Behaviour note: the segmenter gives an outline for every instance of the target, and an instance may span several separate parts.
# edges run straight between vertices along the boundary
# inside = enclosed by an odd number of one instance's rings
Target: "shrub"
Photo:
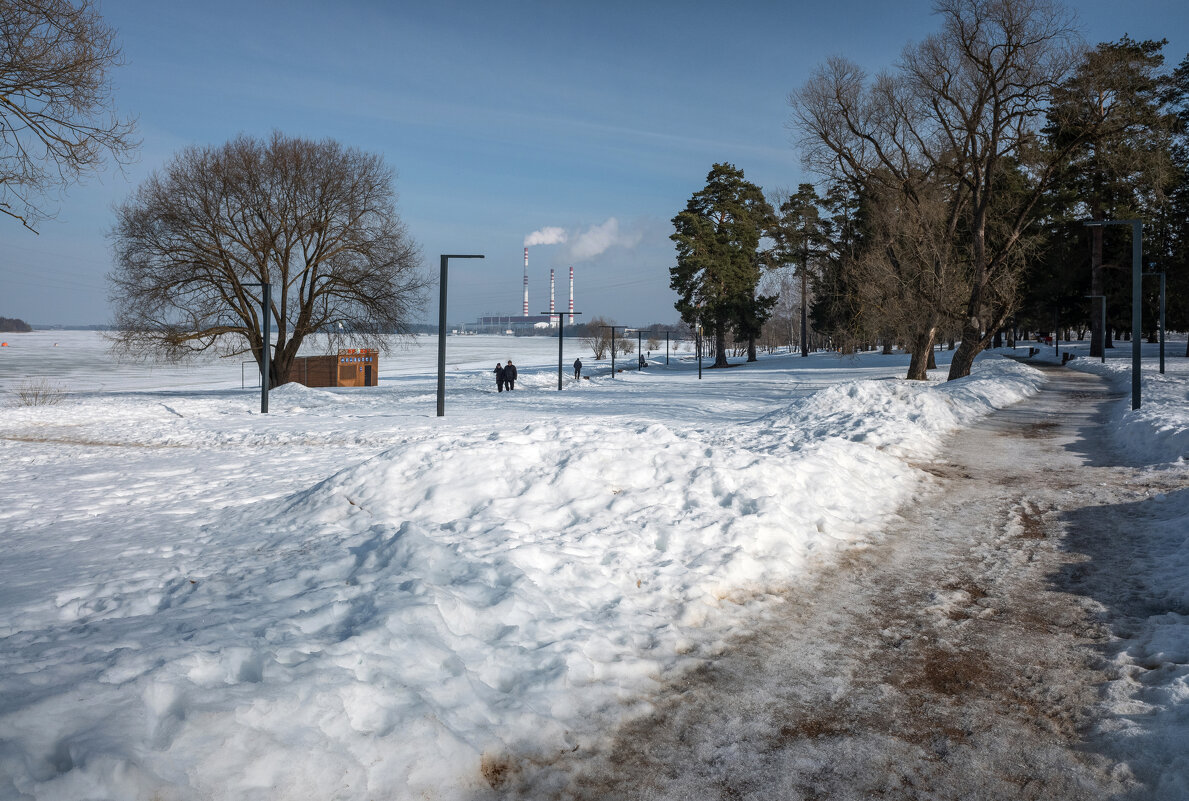
[[[47,406],[56,405],[62,402],[66,395],[66,391],[62,386],[52,383],[45,379],[25,381],[15,389],[15,406]]]

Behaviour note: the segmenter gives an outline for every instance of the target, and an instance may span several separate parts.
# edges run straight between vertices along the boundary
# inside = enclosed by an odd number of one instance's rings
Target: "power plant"
[[[564,315],[557,313],[555,294],[555,270],[551,267],[549,277],[549,314],[530,314],[529,297],[529,268],[528,247],[524,247],[523,297],[521,315],[488,314],[480,317],[476,323],[466,326],[466,329],[482,333],[525,333],[530,330],[556,328]],[[569,267],[569,317],[568,324],[574,324],[574,267]]]

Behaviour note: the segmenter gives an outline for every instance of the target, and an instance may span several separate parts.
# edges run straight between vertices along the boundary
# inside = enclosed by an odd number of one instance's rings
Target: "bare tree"
[[[613,320],[609,321],[600,316],[596,316],[586,324],[587,335],[580,338],[582,345],[591,349],[594,360],[600,360],[606,358],[612,346],[611,328],[614,324]]]
[[[942,20],[942,29],[919,44],[905,48],[896,72],[880,75],[870,87],[858,66],[834,58],[791,98],[794,126],[800,130],[810,164],[831,174],[865,178],[879,170],[900,178],[916,171],[950,184],[958,195],[949,205],[961,211],[970,291],[963,305],[961,343],[951,363],[950,379],[968,375],[974,359],[1011,315],[1020,262],[1018,250],[1037,213],[1037,202],[1076,142],[1055,150],[1038,147],[1044,111],[1054,91],[1075,62],[1076,37],[1068,11],[1050,0],[938,0],[935,7]],[[1026,187],[1012,187],[1012,172],[1025,179]]]
[[[952,202],[957,195],[941,187],[914,179],[910,188],[902,185],[896,190],[874,183],[868,193],[869,245],[849,267],[856,273],[854,283],[862,294],[860,307],[866,310],[868,328],[885,332],[906,343],[911,358],[907,378],[911,380],[927,380],[934,345],[947,320],[955,319],[954,311],[969,290],[954,229],[958,216]]]
[[[35,233],[36,222],[53,217],[48,194],[79,182],[85,174],[101,169],[108,157],[127,164],[138,144],[133,138],[133,121],[118,118],[112,109],[110,69],[121,64],[121,52],[115,41],[115,31],[105,24],[92,0],[0,0],[0,212],[17,220]]]
[[[420,306],[428,279],[418,271],[419,251],[396,212],[392,172],[379,156],[344,147],[332,140],[312,141],[273,134],[268,141],[242,136],[220,147],[189,147],[144,182],[118,209],[113,236],[117,266],[110,278],[118,332],[113,337],[117,350],[134,355],[180,358],[207,350],[230,355],[250,351],[259,364],[264,360],[258,289],[247,284],[269,282],[273,287],[271,312],[277,331],[269,381],[272,387],[287,382],[290,364],[307,336],[320,331],[328,334],[329,347],[348,343],[386,350],[390,334],[407,334],[411,313]]]

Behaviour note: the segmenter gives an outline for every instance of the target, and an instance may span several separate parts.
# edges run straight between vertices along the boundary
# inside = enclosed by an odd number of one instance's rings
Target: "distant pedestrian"
[[[573,364],[574,370],[574,379],[580,379],[581,377],[582,362],[578,357]]]
[[[506,373],[504,367],[498,361],[494,370],[497,386],[497,392],[503,392],[506,381]]]
[[[517,369],[509,358],[504,368],[504,379],[507,389],[510,391],[514,390],[517,377]]]

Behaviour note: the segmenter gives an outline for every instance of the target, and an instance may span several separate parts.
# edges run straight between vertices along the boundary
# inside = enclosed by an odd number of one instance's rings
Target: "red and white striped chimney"
[[[574,270],[572,266],[569,267],[569,276],[570,280],[569,285],[569,324],[574,325]]]
[[[524,266],[523,289],[523,306],[522,315],[526,318],[529,314],[529,303],[528,296],[529,290],[528,267],[528,248],[524,247]]]

